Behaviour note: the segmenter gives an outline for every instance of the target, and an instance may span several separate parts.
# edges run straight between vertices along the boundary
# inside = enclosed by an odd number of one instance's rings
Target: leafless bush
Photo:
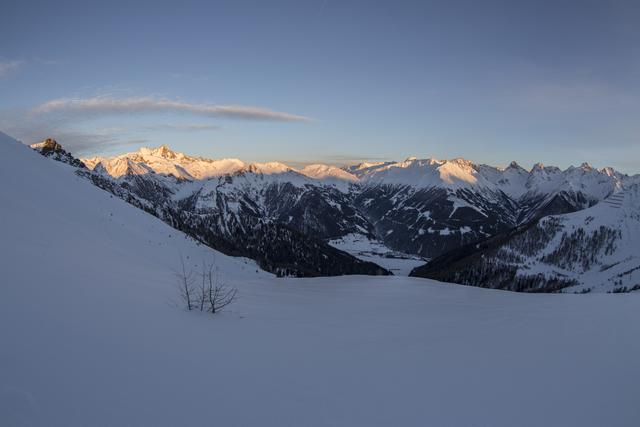
[[[227,306],[235,302],[237,295],[237,289],[225,286],[219,274],[214,261],[202,263],[201,270],[196,284],[196,276],[192,270],[187,270],[185,266],[184,260],[181,256],[181,268],[176,275],[178,289],[180,294],[180,298],[187,310],[195,310],[206,311],[214,314],[220,311]]]
[[[181,263],[181,269],[175,272],[176,280],[176,285],[178,289],[180,299],[184,304],[185,308],[190,311],[194,308],[194,301],[196,290],[194,273],[190,270],[187,270],[185,264],[183,256],[180,257]]]

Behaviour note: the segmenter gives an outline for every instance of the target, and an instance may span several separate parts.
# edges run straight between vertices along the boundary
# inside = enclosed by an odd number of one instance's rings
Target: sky
[[[588,162],[597,167],[611,166],[628,173],[640,173],[640,1],[357,1],[343,0],[158,2],[130,1],[20,1],[0,1],[0,130],[30,144],[51,136],[78,156],[109,155],[167,143],[174,150],[212,158],[235,157],[248,161],[283,161],[296,166],[317,162],[341,165],[367,160],[402,160],[408,156],[444,158],[463,157],[479,163],[505,165],[514,159],[527,168],[538,162],[564,167]]]

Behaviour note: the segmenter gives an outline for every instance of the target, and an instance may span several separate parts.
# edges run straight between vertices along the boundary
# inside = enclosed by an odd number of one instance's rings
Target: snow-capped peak
[[[224,159],[214,160],[188,156],[182,153],[173,151],[165,144],[155,148],[142,147],[136,152],[127,153],[111,158],[96,157],[82,160],[89,168],[94,169],[100,164],[105,172],[114,177],[125,175],[145,173],[152,171],[159,174],[170,175],[180,179],[204,179],[221,176],[237,172],[245,167],[245,163],[238,159]]]
[[[532,173],[538,171],[543,171],[545,168],[544,164],[540,162],[534,164],[531,170]]]
[[[142,148],[137,151],[110,158],[96,157],[82,160],[89,168],[116,177],[125,175],[154,173],[174,176],[179,179],[198,180],[230,175],[240,172],[279,176],[278,180],[288,180],[300,183],[304,182],[334,185],[346,191],[352,183],[360,183],[367,186],[383,184],[409,186],[419,188],[443,188],[454,190],[461,188],[474,188],[503,193],[515,200],[525,197],[537,197],[554,194],[561,191],[581,192],[591,200],[599,200],[622,187],[622,181],[629,178],[610,168],[598,170],[586,163],[578,167],[570,167],[563,171],[556,167],[536,163],[529,172],[513,161],[505,168],[476,164],[464,158],[456,158],[448,160],[408,158],[401,162],[366,162],[343,168],[322,164],[313,164],[297,170],[279,162],[255,163],[247,164],[238,159],[208,159],[190,156],[171,150],[166,144],[155,148]],[[56,144],[54,140],[40,144],[49,147]]]
[[[320,180],[333,179],[352,182],[356,182],[359,180],[355,175],[337,167],[323,164],[312,164],[314,165],[309,165],[300,170],[299,172],[308,177]]]
[[[386,163],[363,170],[358,175],[361,180],[370,185],[383,184],[410,186],[425,188],[433,187],[456,188],[479,185],[484,186],[489,184],[478,172],[473,163],[463,158],[458,158],[450,160],[424,159],[409,158],[402,162],[392,163]]]
[[[590,171],[595,169],[588,163],[586,162],[583,162],[580,166],[581,169]]]
[[[525,171],[526,173],[526,170],[522,167],[514,160],[513,162],[512,160],[505,170],[512,169],[514,169],[520,171]]]
[[[267,162],[263,163],[253,163],[248,166],[248,171],[254,173],[259,173],[264,175],[281,174],[290,172],[294,172],[294,170],[288,166],[282,163],[278,162]]]
[[[183,158],[187,157],[183,153],[179,153],[172,151],[165,143],[156,148],[150,148],[144,147],[140,148],[139,152],[141,155],[145,155],[159,157],[170,160],[178,158]]]

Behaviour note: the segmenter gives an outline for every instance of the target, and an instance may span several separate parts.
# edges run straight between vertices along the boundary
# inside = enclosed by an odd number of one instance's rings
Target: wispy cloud
[[[201,124],[187,124],[183,125],[161,124],[156,125],[142,126],[139,130],[148,131],[166,131],[189,132],[194,132],[212,130],[217,130],[221,128],[215,125]]]
[[[23,61],[17,60],[14,60],[10,61],[3,61],[5,62],[0,61],[0,78],[1,78],[16,70],[23,65]]]
[[[0,130],[28,144],[39,142],[46,138],[54,138],[69,151],[78,156],[85,156],[112,150],[121,147],[138,145],[152,142],[140,133],[148,131],[164,129],[179,132],[188,132],[200,129],[205,130],[209,128],[216,129],[214,125],[186,124],[188,125],[152,124],[134,127],[96,127],[90,130],[77,128],[74,123],[67,120],[51,120],[40,116],[32,117],[26,111],[19,109],[5,109],[0,111]]]
[[[55,59],[36,57],[32,59],[32,61],[38,64],[50,66],[62,65],[69,64],[68,60]]]
[[[0,128],[15,137],[27,144],[39,142],[46,138],[54,138],[68,150],[76,155],[84,155],[111,150],[117,147],[124,146],[128,146],[146,143],[147,140],[133,137],[129,134],[119,132],[115,129],[111,129],[91,131],[72,129],[65,125],[61,126],[51,123],[43,122],[39,123],[31,121],[22,123],[18,122],[7,123],[6,121],[0,119]]]
[[[55,113],[96,114],[96,113],[107,114],[153,113],[164,112],[175,112],[188,113],[202,116],[223,117],[238,119],[282,121],[309,121],[309,118],[299,115],[271,110],[266,108],[252,106],[197,104],[171,100],[162,98],[143,97],[116,98],[105,96],[80,99],[73,99],[65,98],[49,101],[40,105],[33,109],[32,113],[37,115]]]
[[[56,99],[26,110],[20,109],[7,109],[0,112],[0,128],[14,135],[26,143],[33,143],[47,137],[52,137],[58,140],[65,148],[78,155],[90,155],[112,149],[117,146],[139,144],[143,138],[147,137],[146,133],[159,132],[205,132],[219,129],[218,125],[204,120],[204,123],[184,123],[179,119],[173,122],[137,124],[132,124],[128,117],[134,114],[174,113],[205,117],[224,117],[249,120],[284,121],[309,121],[308,117],[251,106],[225,106],[205,104],[193,104],[154,96],[140,97],[116,97],[112,95],[105,95],[82,98],[72,98]],[[126,125],[106,127],[96,122],[96,126],[90,126],[95,119],[101,119],[106,115],[114,115],[115,119],[124,118]]]

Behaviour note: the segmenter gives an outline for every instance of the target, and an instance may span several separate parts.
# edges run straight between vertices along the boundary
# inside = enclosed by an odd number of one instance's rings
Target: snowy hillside
[[[637,250],[640,239],[640,185],[634,184],[590,208],[569,214],[545,217],[539,221],[501,235],[497,235],[483,242],[453,251],[414,271],[413,275],[488,287],[532,291],[605,292],[623,292],[640,290],[640,255]]]
[[[256,269],[254,262],[226,257],[198,244],[161,222],[77,177],[68,165],[53,162],[17,143],[0,140],[0,236],[0,426],[222,425],[227,426],[478,426],[598,426],[631,427],[639,424],[640,367],[640,294],[612,295],[528,295],[447,285],[416,278],[351,276],[338,278],[280,279]],[[194,265],[214,255],[223,277],[239,289],[239,302],[215,317],[181,310],[171,304],[175,297],[173,271],[180,253]]]

